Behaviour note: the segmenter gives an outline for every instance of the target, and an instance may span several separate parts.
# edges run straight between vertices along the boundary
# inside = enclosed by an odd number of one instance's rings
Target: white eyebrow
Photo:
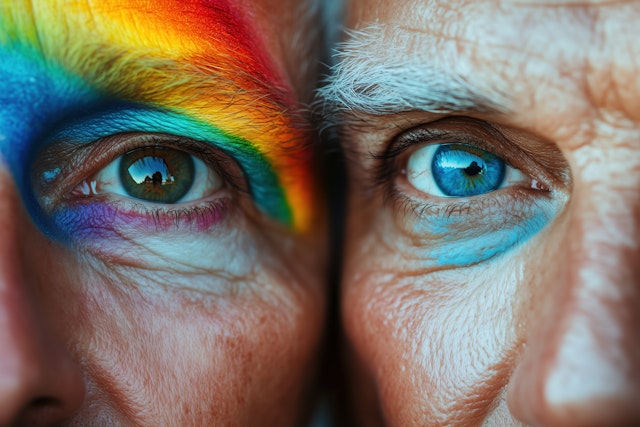
[[[318,90],[316,108],[329,126],[338,124],[347,116],[359,113],[374,115],[384,115],[412,111],[422,111],[436,113],[462,112],[466,111],[485,112],[495,112],[504,111],[506,104],[506,96],[496,90],[476,87],[462,72],[448,65],[438,63],[437,57],[425,62],[424,57],[408,57],[406,52],[410,48],[398,38],[394,40],[394,45],[381,48],[384,26],[376,25],[357,31],[348,31],[347,41],[339,44],[335,54],[335,63],[325,81],[325,85]]]

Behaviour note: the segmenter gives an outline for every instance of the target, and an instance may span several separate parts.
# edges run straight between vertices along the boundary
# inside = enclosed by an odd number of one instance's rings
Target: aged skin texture
[[[206,425],[298,425],[304,421],[324,319],[325,221],[314,166],[313,137],[300,106],[310,101],[320,32],[306,29],[317,5],[300,1],[202,0],[0,1],[0,344],[0,426],[97,425],[201,426]]]
[[[327,122],[339,127],[349,166],[349,198],[342,300],[342,317],[349,348],[350,397],[359,425],[421,426],[516,425],[555,426],[623,426],[640,424],[640,253],[640,16],[640,3],[628,1],[387,1],[353,0],[348,7],[347,33],[329,84],[321,93]]]

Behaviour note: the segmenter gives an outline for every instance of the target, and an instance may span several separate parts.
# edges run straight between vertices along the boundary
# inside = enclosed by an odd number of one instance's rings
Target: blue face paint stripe
[[[420,241],[421,245],[416,252],[424,268],[436,269],[471,266],[501,255],[513,250],[540,232],[558,214],[559,206],[552,201],[540,200],[521,210],[510,212],[499,212],[488,210],[480,220],[475,216],[470,217],[466,215],[429,217],[419,218],[417,226],[420,234],[424,236]]]

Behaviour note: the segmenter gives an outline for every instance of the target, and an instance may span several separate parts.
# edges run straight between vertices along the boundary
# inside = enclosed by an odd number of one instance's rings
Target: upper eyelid
[[[34,165],[34,173],[46,172],[46,164],[54,165],[59,168],[64,165],[59,174],[64,178],[56,178],[42,187],[47,187],[47,193],[54,198],[60,198],[89,176],[98,173],[112,162],[126,153],[134,149],[150,146],[164,146],[183,151],[201,158],[204,163],[220,174],[225,183],[240,191],[246,191],[245,186],[240,181],[244,176],[235,176],[228,171],[229,167],[221,166],[234,160],[215,147],[208,144],[172,135],[133,133],[131,134],[111,135],[88,144],[77,146],[65,147],[65,143],[55,144],[45,148],[43,155],[46,159],[45,164],[40,164],[36,161]],[[84,167],[75,167],[79,162]]]
[[[408,157],[408,151],[412,151],[426,145],[459,142],[478,147],[501,157],[496,151],[496,147],[488,143],[481,138],[471,136],[469,132],[457,131],[450,131],[438,128],[437,125],[441,122],[447,121],[448,117],[437,121],[412,127],[395,136],[382,153],[372,153],[371,155],[376,162],[375,173],[375,183],[376,187],[392,185],[393,180],[389,179],[397,173],[398,162],[402,160],[402,164]],[[490,135],[495,138],[497,135]]]
[[[513,167],[539,180],[551,188],[566,184],[568,180],[563,172],[568,167],[561,153],[557,149],[552,153],[562,157],[558,170],[551,171],[529,152],[521,148],[519,144],[511,140],[499,127],[489,122],[475,118],[455,116],[448,116],[432,122],[415,126],[403,131],[394,137],[381,154],[372,153],[372,157],[377,161],[375,178],[377,186],[387,182],[401,156],[406,156],[405,152],[410,149],[419,147],[426,144],[460,142],[481,148],[501,158]]]
[[[386,148],[385,152],[374,156],[376,158],[392,157],[398,155],[408,149],[414,147],[431,143],[445,143],[458,142],[476,146],[497,155],[496,151],[506,151],[500,149],[509,143],[506,137],[494,127],[488,123],[478,120],[464,117],[462,123],[456,123],[456,118],[446,118],[426,124],[422,124],[403,131],[393,139],[390,145]],[[443,129],[439,126],[442,122],[449,126],[456,125],[461,125],[462,129],[451,130]],[[477,127],[473,133],[470,129],[472,126]],[[494,141],[492,144],[488,140]]]

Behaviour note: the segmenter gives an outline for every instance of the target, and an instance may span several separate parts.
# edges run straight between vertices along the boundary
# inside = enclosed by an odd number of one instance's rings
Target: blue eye
[[[459,143],[429,145],[416,150],[409,158],[407,166],[407,180],[419,191],[438,197],[469,197],[488,193],[514,183],[527,181],[527,177],[518,170],[510,166],[502,159],[492,153],[470,145]]]
[[[505,175],[505,162],[491,153],[468,145],[454,144],[446,144],[438,147],[433,157],[431,168],[434,179],[440,190],[448,196],[455,197],[473,196],[490,192],[496,190],[501,185]]]

